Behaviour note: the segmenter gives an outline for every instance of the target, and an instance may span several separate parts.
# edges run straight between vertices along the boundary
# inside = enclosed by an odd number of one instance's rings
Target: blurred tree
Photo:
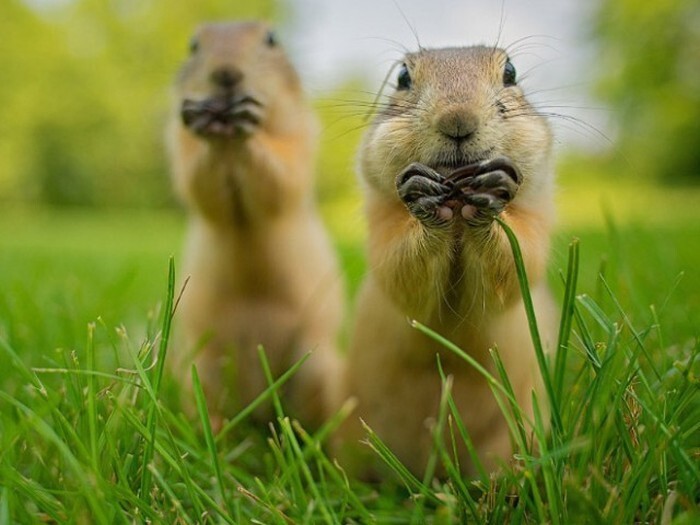
[[[619,116],[619,144],[623,153],[643,175],[653,175],[678,181],[692,179],[700,183],[700,3],[696,0],[602,0],[596,15],[596,33],[600,40],[599,69],[605,73],[599,88],[600,95],[609,102]]]
[[[190,34],[201,20],[240,18],[274,18],[278,12],[276,0],[233,2],[222,0],[201,0],[197,2],[173,2],[166,0],[4,0],[0,20],[0,69],[3,73],[0,96],[0,198],[40,199],[56,205],[161,205],[172,201],[162,143],[163,128],[169,105],[169,87],[180,63],[185,57]]]

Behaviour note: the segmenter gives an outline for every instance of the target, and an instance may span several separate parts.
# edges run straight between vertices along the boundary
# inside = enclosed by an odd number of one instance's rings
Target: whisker
[[[505,26],[506,18],[505,4],[506,0],[501,0],[500,12],[499,17],[499,22],[498,33],[492,49],[494,53],[499,47],[503,32]]]
[[[400,52],[403,55],[407,54],[411,52],[404,44],[397,40],[391,39],[384,37],[366,37],[361,40],[369,40],[382,42],[386,43],[391,44],[393,49]]]
[[[410,21],[405,13],[399,5],[397,0],[393,0],[393,2],[407,26],[413,35],[415,39],[418,50],[422,50],[423,49],[420,42],[420,39],[414,25]]]
[[[510,56],[516,56],[517,50],[522,47],[526,47],[523,45],[526,41],[528,47],[541,47],[558,53],[558,49],[550,44],[534,42],[528,42],[531,40],[538,38],[560,42],[559,38],[544,34],[534,34],[519,38],[507,45],[504,49]]]
[[[518,112],[511,112],[504,114],[504,118],[534,117],[538,116],[550,119],[557,119],[576,126],[571,130],[585,131],[591,136],[595,136],[610,145],[615,144],[613,140],[605,134],[602,130],[580,118],[570,115],[548,111],[539,111],[533,108],[529,109],[523,108]]]

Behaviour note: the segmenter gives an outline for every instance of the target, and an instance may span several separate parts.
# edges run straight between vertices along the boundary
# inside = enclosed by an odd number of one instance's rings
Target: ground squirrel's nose
[[[450,108],[438,114],[435,119],[435,126],[439,132],[448,137],[457,141],[468,140],[477,130],[480,124],[479,117],[471,111],[460,108]]]
[[[243,75],[238,69],[231,67],[223,67],[213,71],[210,76],[211,82],[220,87],[229,89],[235,86],[242,79]]]

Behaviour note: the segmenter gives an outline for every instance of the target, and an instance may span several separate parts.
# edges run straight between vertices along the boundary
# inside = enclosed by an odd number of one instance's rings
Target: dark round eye
[[[505,87],[514,86],[516,83],[516,70],[508,57],[505,64],[503,75],[503,83]]]
[[[407,65],[403,63],[398,73],[397,80],[397,90],[409,90],[412,84],[412,81]]]
[[[276,35],[273,31],[269,31],[266,35],[265,39],[265,43],[270,47],[276,47],[278,44],[278,40]]]
[[[191,54],[193,54],[197,52],[199,48],[199,41],[197,37],[192,37],[189,43],[189,50]]]

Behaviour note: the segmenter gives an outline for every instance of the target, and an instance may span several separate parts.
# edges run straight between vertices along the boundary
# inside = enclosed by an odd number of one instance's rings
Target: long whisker
[[[399,4],[397,0],[392,0],[395,6],[402,17],[407,26],[413,35],[415,39],[417,47],[420,51],[423,49],[420,42],[420,39],[414,25],[410,21],[405,13]]]
[[[520,48],[525,48],[524,42],[525,44],[527,41],[527,47],[542,47],[553,51],[558,52],[557,48],[551,45],[545,43],[531,42],[529,41],[539,38],[560,42],[561,39],[545,34],[535,34],[519,38],[507,45],[504,49],[510,56],[515,56]]]

